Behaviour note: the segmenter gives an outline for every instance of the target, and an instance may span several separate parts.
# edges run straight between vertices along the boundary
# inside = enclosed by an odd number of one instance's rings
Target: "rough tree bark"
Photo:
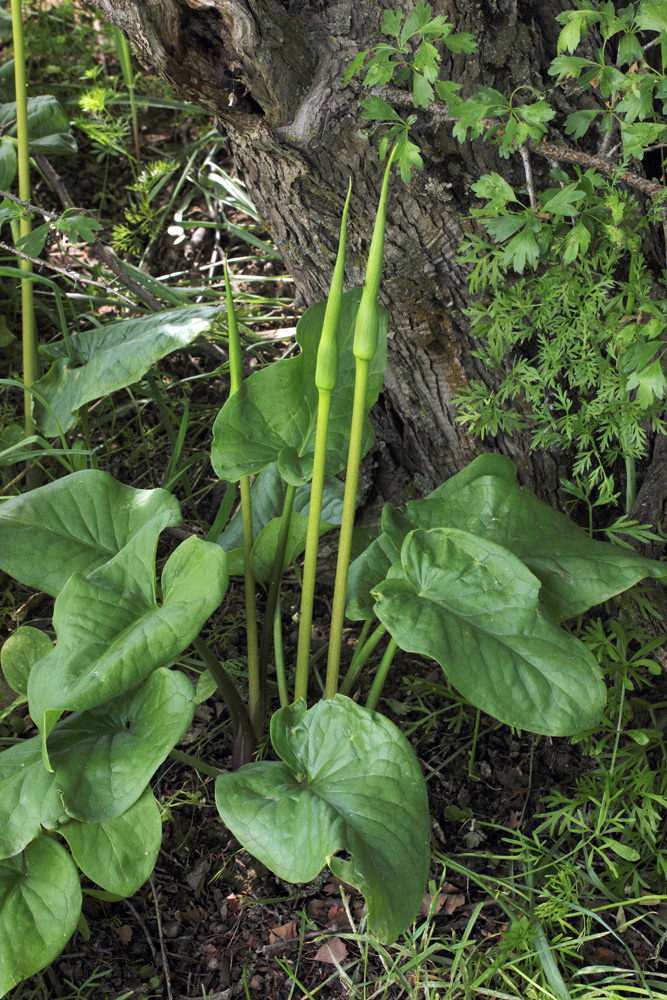
[[[376,140],[369,136],[360,115],[358,84],[344,88],[343,73],[356,53],[381,39],[380,26],[384,8],[409,10],[413,0],[89,0],[125,32],[141,62],[167,80],[179,95],[209,110],[229,137],[236,162],[306,304],[325,296],[335,255],[341,211],[350,173],[355,180],[348,235],[347,285],[360,284],[381,179]],[[483,449],[456,425],[451,401],[453,392],[472,378],[488,377],[472,356],[464,310],[469,301],[465,272],[455,262],[471,201],[471,185],[482,173],[495,169],[520,187],[523,180],[521,161],[501,161],[488,143],[457,144],[448,126],[429,112],[420,112],[417,126],[426,164],[408,187],[394,182],[389,213],[383,298],[392,315],[390,358],[381,413],[373,484],[384,499],[425,493],[460,468]],[[547,91],[552,85],[546,72],[560,31],[554,16],[568,4],[562,0],[431,0],[435,13],[447,13],[458,31],[473,32],[480,48],[474,55],[445,56],[443,72],[464,85],[463,96],[482,82],[504,92],[526,83]],[[526,440],[498,438],[489,445],[515,459],[521,480],[557,505],[559,477],[568,472],[566,459],[532,450]],[[664,449],[652,442],[656,462],[639,471],[646,483],[638,498],[640,518],[667,527],[667,483],[655,470],[664,467]],[[533,167],[537,181],[549,166],[536,157]],[[562,94],[553,93],[560,111],[571,111]]]

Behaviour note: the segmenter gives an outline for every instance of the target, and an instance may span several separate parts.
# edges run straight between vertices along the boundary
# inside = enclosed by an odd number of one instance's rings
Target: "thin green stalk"
[[[281,708],[286,708],[289,704],[289,697],[287,688],[284,659],[284,654],[282,634],[281,605],[281,601],[277,600],[274,618],[273,636],[274,642],[274,654],[279,697]]]
[[[390,172],[396,149],[390,155],[385,172],[366,271],[365,282],[356,319],[353,352],[356,359],[355,388],[349,449],[332,614],[325,694],[325,698],[333,698],[337,692],[348,575],[363,438],[363,426],[366,408],[366,389],[370,363],[374,358],[378,343],[379,319],[377,300],[382,270],[386,210]]]
[[[254,752],[255,740],[250,716],[230,676],[220,661],[207,644],[201,637],[197,637],[193,643],[203,662],[215,680],[229,713],[234,733],[234,757],[233,764],[234,768],[250,761]]]
[[[171,411],[164,397],[164,392],[157,378],[152,371],[146,374],[146,382],[149,395],[156,403],[160,412],[162,423],[169,439],[174,455],[178,453],[183,442],[179,446],[179,433],[175,430]],[[193,510],[197,510],[190,479],[186,471],[182,471],[178,477],[187,498]],[[164,488],[165,479],[162,484]],[[184,432],[188,428],[184,427]]]
[[[375,710],[385,683],[388,672],[391,665],[398,646],[397,642],[391,638],[380,663],[374,680],[366,702],[366,708],[369,710]]]
[[[18,176],[19,198],[30,203],[30,175],[27,103],[27,90],[21,0],[11,0],[12,31],[13,35],[17,130]],[[26,386],[32,385],[40,377],[40,370],[33,299],[32,266],[30,261],[19,258],[18,267],[26,275],[21,283],[22,319],[23,379]],[[35,425],[32,413],[32,399],[27,390],[24,395],[24,424],[26,437],[35,434]],[[19,226],[21,238],[29,235],[31,228],[30,218],[22,215]]]
[[[217,542],[225,527],[229,518],[236,494],[236,489],[234,483],[227,483],[226,490],[213,523],[205,536],[205,540],[210,541]]]
[[[363,668],[380,641],[386,633],[386,627],[380,624],[367,641],[362,644],[360,640],[345,677],[339,689],[341,694],[345,695],[349,695]],[[372,621],[365,623],[370,626]]]
[[[127,40],[119,28],[115,25],[114,32],[115,44],[124,80],[128,92],[136,159],[140,160],[141,156],[138,125],[138,119],[135,89],[135,77],[132,62],[131,50]]]
[[[249,708],[254,730],[257,737],[261,737],[264,723],[266,693],[266,666],[262,678],[259,653],[255,580],[250,561],[253,544],[252,512],[249,477],[243,477],[240,481],[241,512],[243,537],[246,626]],[[230,395],[239,390],[242,383],[242,361],[240,340],[226,258],[224,259],[224,269],[227,309],[230,383]]]
[[[196,757],[187,753],[174,749],[169,753],[169,757],[179,762],[187,765],[204,774],[215,778],[221,774],[226,773],[211,765],[207,764]]]
[[[268,664],[272,641],[274,618],[282,581],[283,566],[289,533],[292,512],[296,490],[296,486],[288,484],[284,502],[276,550],[265,610],[259,656],[259,663],[260,695],[257,708],[257,714],[253,719],[253,724],[262,728],[266,709],[266,680]]]
[[[626,477],[626,513],[629,514],[634,504],[636,497],[636,469],[634,457],[626,454],[624,457]]]
[[[328,298],[320,341],[318,348],[315,382],[318,392],[318,410],[311,493],[304,564],[295,682],[295,700],[307,699],[308,676],[313,608],[324,484],[329,417],[332,395],[338,376],[338,355],[337,332],[343,293],[346,224],[351,194],[351,179],[343,212],[337,257]]]
[[[325,699],[333,698],[337,693],[348,574],[356,505],[357,489],[363,442],[363,420],[366,408],[366,391],[368,376],[369,362],[357,359],[352,417],[352,429],[348,453],[348,459],[336,574],[332,607],[332,617],[325,689]]]

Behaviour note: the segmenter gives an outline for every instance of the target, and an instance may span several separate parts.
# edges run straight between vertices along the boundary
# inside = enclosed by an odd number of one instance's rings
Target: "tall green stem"
[[[241,508],[243,540],[248,677],[249,708],[255,734],[259,738],[262,734],[265,710],[264,706],[266,681],[261,676],[259,656],[255,580],[250,561],[253,542],[252,514],[249,477],[243,477],[240,482]],[[228,327],[230,381],[232,394],[240,389],[242,382],[242,366],[240,340],[234,306],[226,258],[224,264]]]
[[[141,160],[141,155],[138,126],[138,119],[135,89],[135,78],[132,63],[131,49],[127,40],[118,27],[114,27],[114,35],[116,48],[119,59],[124,80],[127,88],[129,101],[136,159]]]
[[[258,726],[263,726],[266,709],[266,680],[268,664],[272,641],[275,614],[281,587],[284,562],[296,489],[296,485],[288,484],[284,502],[278,538],[265,610],[259,656],[260,693],[258,709],[261,713],[257,718]]]
[[[348,460],[333,601],[332,606],[332,617],[325,689],[325,699],[333,698],[337,692],[348,574],[356,505],[357,490],[363,441],[363,422],[366,406],[366,390],[368,375],[369,362],[357,359],[352,420],[352,430],[348,454]]]
[[[387,162],[366,270],[365,282],[356,319],[353,352],[356,359],[355,386],[350,440],[333,604],[325,693],[325,698],[332,698],[337,692],[348,575],[363,438],[363,426],[366,410],[366,391],[369,369],[377,348],[379,329],[379,315],[377,301],[382,269],[387,200],[391,166],[396,152],[395,148]]]
[[[387,675],[395,654],[398,647],[397,642],[391,638],[380,663],[372,686],[366,702],[366,708],[370,710],[375,710],[385,683]]]
[[[324,318],[322,332],[318,349],[315,382],[318,392],[318,414],[306,546],[304,562],[295,683],[295,700],[307,698],[308,674],[312,620],[321,514],[323,497],[329,417],[332,395],[338,376],[338,356],[337,333],[343,291],[346,227],[351,191],[350,181],[342,219],[338,251]]]
[[[361,671],[372,654],[380,641],[386,633],[386,627],[381,624],[379,624],[374,632],[366,641],[362,643],[361,638],[358,644],[346,675],[340,687],[340,694],[349,695]],[[370,620],[366,623],[369,627],[372,623]]]
[[[16,96],[18,170],[19,198],[30,203],[29,149],[27,103],[27,92],[21,0],[11,0],[12,29],[15,63],[14,67]],[[26,386],[30,386],[39,378],[40,372],[33,298],[32,265],[30,261],[19,259],[18,266],[25,276],[21,283],[22,317],[23,379]],[[32,413],[32,398],[27,390],[24,395],[24,424],[26,437],[35,433],[35,425]],[[31,221],[23,215],[20,220],[20,236],[25,237],[31,232]]]

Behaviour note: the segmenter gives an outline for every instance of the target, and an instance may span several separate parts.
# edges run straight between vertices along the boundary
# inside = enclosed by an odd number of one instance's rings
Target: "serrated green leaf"
[[[557,82],[559,83],[568,78],[577,79],[584,69],[591,68],[597,72],[599,68],[599,64],[582,57],[568,56],[557,56],[551,63],[548,71],[549,75],[558,77]]]
[[[371,50],[363,50],[357,54],[347,69],[344,75],[344,85],[347,86],[356,74],[360,73],[363,68],[365,60]]]
[[[601,112],[600,110],[581,110],[568,115],[565,124],[565,133],[575,138],[579,138],[586,134],[590,125]]]
[[[430,42],[423,40],[414,56],[413,63],[415,70],[422,74],[430,83],[437,79],[439,68],[440,56],[436,48]]]
[[[396,158],[402,181],[406,184],[410,182],[413,169],[423,170],[423,160],[418,146],[410,141],[408,137],[408,132],[406,128],[398,138],[396,142],[397,150]]]
[[[500,215],[494,218],[482,218],[483,224],[496,243],[504,241],[512,236],[526,225],[526,214],[522,213],[508,213]]]
[[[57,228],[62,232],[66,234],[71,243],[75,243],[79,242],[84,243],[89,243],[94,242],[97,238],[96,234],[105,228],[100,222],[88,215],[78,212],[70,210],[63,214],[57,222]]]
[[[413,922],[423,896],[430,858],[427,792],[419,764],[409,743],[389,720],[338,695],[307,710],[303,700],[275,713],[271,721],[271,737],[275,749],[284,762],[254,763],[216,779],[216,804],[225,824],[252,854],[287,881],[311,881],[327,862],[336,876],[360,890],[367,900],[370,930],[389,944]],[[350,861],[343,861],[334,855],[341,850],[350,851]]]
[[[402,649],[431,657],[439,662],[449,680],[471,703],[501,721],[530,731],[553,735],[573,734],[598,723],[604,705],[605,689],[597,663],[581,642],[547,620],[539,605],[539,580],[507,549],[455,528],[411,531],[402,545],[400,566],[393,567],[389,577],[375,589],[376,614]]]
[[[663,141],[667,138],[667,126],[662,123],[636,122],[632,124],[621,123],[621,136],[625,155],[641,159],[647,147]]]
[[[193,306],[110,323],[102,327],[70,336],[68,340],[50,344],[44,353],[55,359],[51,369],[33,385],[50,406],[64,431],[76,424],[78,408],[87,403],[140,380],[154,362],[174,351],[190,344],[200,335],[210,330],[220,312],[220,306]],[[35,402],[35,417],[39,431],[47,438],[57,436],[58,430],[53,416],[40,402]]]
[[[582,220],[579,220],[573,228],[569,231],[565,241],[565,250],[563,256],[563,263],[567,265],[571,263],[581,254],[585,254],[590,244],[592,233]]]
[[[146,788],[140,798],[122,815],[102,823],[83,823],[72,819],[57,831],[65,838],[77,864],[87,877],[107,891],[121,897],[133,895],[146,881],[154,868],[161,844],[162,828],[158,804],[150,788]]]
[[[383,23],[381,27],[381,31],[398,39],[404,14],[400,11],[394,12],[390,10],[383,10]]]
[[[650,30],[655,31],[663,35],[667,34],[667,13],[662,3],[650,3],[645,0],[640,5],[635,17],[635,22],[640,29],[645,30]]]
[[[0,652],[0,664],[6,681],[14,691],[20,694],[27,694],[27,688],[28,678],[33,665],[53,649],[53,644],[47,635],[39,629],[29,626],[21,626],[4,643]]]
[[[70,475],[0,504],[0,568],[28,587],[43,591],[55,597],[74,573],[88,574],[117,555],[140,530],[151,522],[155,541],[164,527],[180,525],[182,520],[178,503],[173,496],[160,489],[142,490],[120,484],[105,471],[85,470]]]
[[[447,48],[454,53],[472,53],[476,51],[478,47],[474,35],[466,32],[448,34],[443,39],[444,43]]]
[[[298,322],[296,338],[302,350],[298,357],[277,362],[252,375],[227,402],[215,419],[212,464],[217,474],[233,483],[244,476],[256,474],[277,460],[285,448],[294,449],[299,457],[302,475],[310,477],[314,451],[318,394],[314,381],[317,352],[326,303],[320,302],[308,309]],[[340,361],[337,384],[333,392],[327,446],[326,473],[336,475],[346,465],[349,434],[349,420],[354,390],[354,359],[351,349],[355,321],[361,295],[360,288],[343,294],[337,334]],[[370,368],[366,401],[368,411],[376,400],[383,382],[386,359],[387,312],[381,308],[380,317],[379,346]],[[366,418],[363,453],[367,451],[374,439],[370,421]]]
[[[432,10],[430,4],[424,2],[424,0],[417,0],[417,2],[408,15],[401,31],[399,39],[399,43],[402,47],[414,34],[419,33],[424,26],[430,21]]]
[[[636,35],[632,32],[626,32],[620,40],[618,46],[618,55],[617,59],[619,67],[625,64],[630,64],[643,59],[643,49]]]
[[[428,107],[434,98],[435,94],[433,86],[423,74],[415,71],[413,75],[413,100],[415,107]]]
[[[502,208],[508,202],[518,202],[514,190],[507,181],[495,172],[492,172],[481,176],[479,180],[471,185],[472,189],[478,197],[490,199],[491,204],[487,208]]]
[[[526,226],[509,241],[503,255],[503,266],[507,267],[511,265],[515,272],[522,273],[527,262],[530,266],[535,266],[539,259],[540,253],[538,244],[530,226]]]
[[[551,194],[541,203],[540,210],[551,214],[569,216],[577,214],[578,210],[577,206],[586,196],[584,191],[580,189],[578,180],[556,190]]]
[[[51,227],[50,223],[46,223],[33,229],[28,233],[16,241],[16,248],[26,254],[33,257],[38,257],[43,249]]]
[[[0,861],[0,996],[4,996],[13,986],[49,965],[62,951],[76,928],[81,910],[81,891],[78,873],[72,859],[62,846],[49,838],[41,838],[28,846],[23,855]]]
[[[369,120],[388,121],[394,121],[404,125],[403,119],[388,103],[378,96],[374,95],[361,101],[362,109],[362,117]]]
[[[85,577],[75,573],[56,598],[53,621],[58,640],[55,649],[34,666],[29,677],[28,693],[31,715],[45,738],[61,712],[91,709],[125,693],[158,668],[171,664],[198,634],[205,621],[219,605],[227,588],[226,554],[217,546],[193,536],[179,545],[166,562],[162,575],[162,603],[157,603],[154,565],[156,536],[150,523],[133,537],[119,555]]]
[[[462,84],[456,83],[452,81],[439,80],[433,83],[439,99],[450,105],[458,99],[455,92],[462,88]]]
[[[392,80],[395,71],[400,64],[392,60],[396,54],[394,46],[384,43],[380,43],[374,47],[371,58],[367,65],[367,71],[363,81],[364,87],[383,87]]]
[[[626,380],[626,391],[637,390],[637,401],[644,410],[651,407],[659,400],[665,398],[667,387],[667,382],[661,361],[657,360],[645,367],[630,374]]]

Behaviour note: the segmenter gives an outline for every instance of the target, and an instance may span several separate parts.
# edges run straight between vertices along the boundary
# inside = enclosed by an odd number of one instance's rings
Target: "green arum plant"
[[[242,525],[223,528],[229,497],[205,541],[193,535],[174,549],[156,582],[155,555],[160,532],[182,522],[178,503],[167,491],[128,488],[100,470],[78,471],[0,506],[0,567],[22,583],[53,595],[56,645],[40,630],[22,625],[2,648],[2,667],[9,684],[26,701],[40,735],[14,742],[0,758],[0,994],[56,957],[80,920],[81,894],[77,865],[107,899],[134,892],[150,874],[159,845],[159,818],[149,779],[169,753],[215,777],[219,815],[244,845],[285,880],[310,881],[325,864],[366,896],[370,932],[390,943],[409,927],[422,901],[430,860],[427,789],[412,747],[395,725],[374,710],[396,647],[438,658],[451,681],[471,702],[510,724],[542,733],[571,733],[596,724],[605,698],[594,658],[559,622],[649,576],[662,576],[665,567],[607,543],[592,543],[573,524],[515,485],[512,464],[497,456],[483,456],[425,500],[385,512],[382,535],[354,565],[349,589],[347,567],[359,462],[374,440],[368,413],[382,386],[386,355],[387,313],[377,305],[392,154],[387,165],[363,289],[343,293],[344,223],[329,301],[308,308],[297,327],[300,356],[282,360],[240,382],[233,307],[229,306],[233,391],[215,422],[212,461],[220,477],[242,485]],[[324,699],[307,707],[310,613],[315,576],[307,567],[294,701],[287,694],[287,677],[280,684],[281,707],[270,717],[270,735],[278,760],[252,762],[226,775],[173,749],[192,721],[197,695],[188,677],[173,666],[191,642],[218,685],[244,753],[264,720],[266,683],[260,647],[247,711],[231,679],[199,633],[224,599],[230,558],[216,539],[229,546],[252,599],[254,569],[263,565],[276,608],[284,568],[305,545],[308,568],[329,511],[337,506],[343,527],[334,608],[344,608],[347,593],[349,618],[380,619],[376,632],[362,643],[353,671],[386,629],[392,637],[364,708],[349,698],[350,680],[338,685],[339,639],[332,639]],[[69,421],[77,407],[51,400],[44,413]],[[266,611],[262,647],[279,634],[272,609]],[[342,511],[336,475],[348,465]],[[172,323],[211,320],[194,309]]]
[[[548,127],[557,112],[532,86],[518,87],[509,97],[488,86],[464,100],[458,96],[459,84],[439,78],[442,44],[453,53],[475,51],[473,36],[453,34],[446,17],[431,17],[431,5],[419,0],[408,15],[386,10],[382,30],[391,39],[359,53],[348,69],[345,81],[362,74],[364,86],[386,89],[362,101],[363,117],[387,128],[380,150],[391,140],[397,145],[403,180],[423,166],[420,148],[408,138],[416,115],[403,119],[396,108],[409,103],[452,125],[457,141],[482,138],[495,144],[501,157],[521,156],[526,187],[517,190],[495,172],[483,176],[471,188],[487,204],[470,212],[475,229],[462,242],[460,261],[470,266],[470,291],[482,298],[470,309],[471,333],[484,345],[474,352],[498,377],[493,387],[477,381],[458,394],[459,420],[480,437],[528,429],[535,447],[560,449],[572,454],[575,486],[582,493],[615,500],[614,464],[621,459],[625,467],[627,511],[635,500],[635,463],[647,454],[647,429],[664,434],[666,300],[663,275],[644,255],[643,231],[667,227],[667,188],[630,170],[630,161],[652,156],[651,175],[664,177],[667,103],[667,25],[663,5],[647,0],[618,9],[611,1],[580,0],[556,18],[562,26],[550,72],[557,84],[591,91],[597,106],[573,112],[565,118],[564,133],[575,141],[597,126],[602,137],[598,156],[549,140]],[[550,161],[553,184],[540,191],[535,188],[532,163],[537,155]],[[602,45],[582,56],[573,54],[589,33],[597,32]],[[653,202],[647,212],[628,190],[636,189]],[[412,81],[412,98],[390,85]],[[571,164],[574,177],[559,165]]]

